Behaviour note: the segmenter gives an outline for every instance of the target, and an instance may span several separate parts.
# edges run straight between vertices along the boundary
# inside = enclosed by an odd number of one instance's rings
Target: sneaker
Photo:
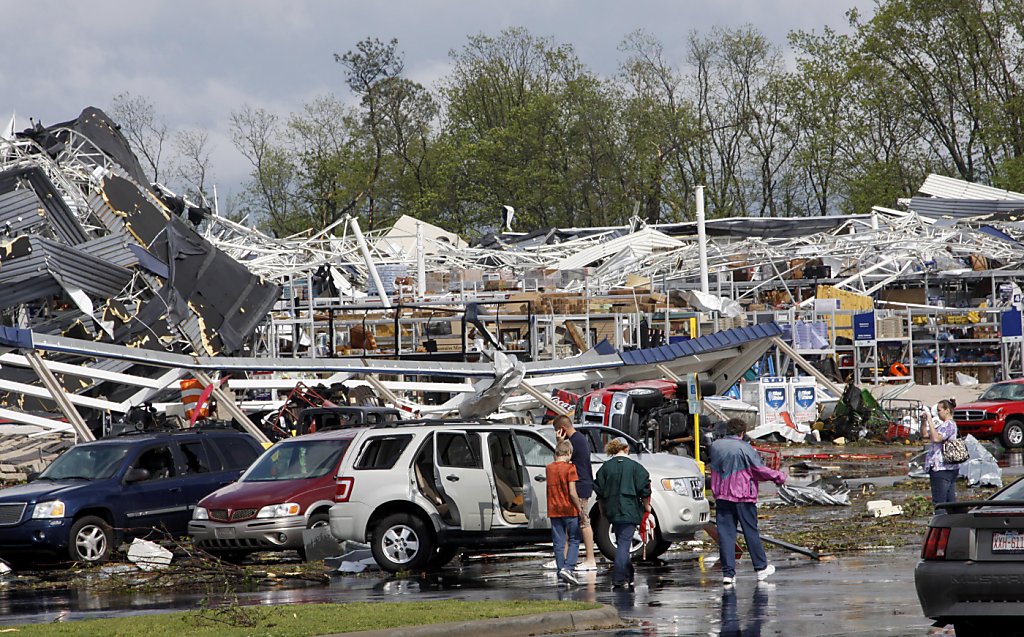
[[[575,568],[576,572],[597,571],[597,565],[594,563],[584,563],[577,564]]]
[[[723,582],[723,586],[728,587],[733,586],[734,584],[735,578],[733,577],[728,576],[724,576],[722,582]]]
[[[553,569],[551,570],[557,569],[557,563],[554,559],[544,563],[543,566],[544,569]]]
[[[570,584],[577,585],[580,583],[576,577],[570,570],[564,568],[558,572],[558,577],[562,580]]]
[[[775,573],[775,568],[773,565],[769,564],[766,568],[757,572],[757,581],[764,581],[770,576]]]

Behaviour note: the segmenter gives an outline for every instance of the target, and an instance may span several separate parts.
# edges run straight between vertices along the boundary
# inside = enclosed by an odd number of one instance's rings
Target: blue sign
[[[812,407],[816,401],[815,389],[812,387],[797,387],[795,390],[794,399],[798,407],[805,409]]]
[[[775,410],[782,408],[786,403],[786,393],[784,388],[767,388],[765,391],[765,401],[768,406]]]
[[[1022,313],[1015,309],[1002,312],[1000,324],[1001,334],[1003,342],[1019,342],[1024,340],[1024,325],[1022,325]]]
[[[859,313],[853,316],[854,345],[873,345],[876,339],[874,311]]]

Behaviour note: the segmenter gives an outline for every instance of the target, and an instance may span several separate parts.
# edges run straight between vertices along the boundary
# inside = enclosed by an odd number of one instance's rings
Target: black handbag
[[[970,455],[966,444],[963,439],[957,438],[949,438],[943,442],[942,449],[943,462],[946,464],[959,464],[964,462],[969,459]]]

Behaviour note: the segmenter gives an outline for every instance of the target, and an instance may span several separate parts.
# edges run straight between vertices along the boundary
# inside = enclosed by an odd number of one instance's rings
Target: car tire
[[[102,518],[95,516],[85,516],[74,522],[70,531],[68,548],[69,556],[74,562],[101,563],[109,559],[113,549],[114,535],[111,526]]]
[[[625,391],[631,398],[633,405],[635,411],[642,411],[657,407],[664,403],[664,395],[659,389],[648,387],[636,387]]]
[[[1024,423],[1018,419],[1007,420],[1001,435],[1001,442],[1006,449],[1015,449],[1024,446]]]
[[[600,515],[594,525],[594,538],[599,550],[607,560],[614,561],[616,552],[616,542],[613,535],[610,521],[604,515]],[[654,539],[647,543],[646,550],[646,560],[652,560],[667,551],[671,544],[660,539],[660,535],[656,527]],[[630,555],[632,561],[640,560],[644,554],[643,547],[637,534],[635,534],[631,548]]]
[[[422,518],[416,515],[407,513],[397,513],[385,517],[374,526],[371,552],[376,562],[383,570],[391,572],[408,571],[415,571],[426,567],[435,553],[435,541],[431,532]]]
[[[310,516],[310,517],[307,521],[306,528],[309,529],[324,527],[329,525],[329,515],[325,512],[319,512]],[[306,554],[304,546],[300,546],[297,550],[298,555],[302,561],[306,561]]]

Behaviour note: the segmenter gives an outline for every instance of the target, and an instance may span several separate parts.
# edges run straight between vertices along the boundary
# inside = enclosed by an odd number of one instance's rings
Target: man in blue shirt
[[[569,440],[573,447],[571,461],[576,467],[578,478],[576,485],[577,493],[581,503],[580,529],[585,551],[585,560],[576,566],[577,571],[597,571],[594,549],[593,531],[590,523],[589,512],[591,500],[593,493],[593,477],[590,447],[585,435],[574,429],[572,421],[568,416],[560,415],[555,418],[553,422],[557,440]]]

